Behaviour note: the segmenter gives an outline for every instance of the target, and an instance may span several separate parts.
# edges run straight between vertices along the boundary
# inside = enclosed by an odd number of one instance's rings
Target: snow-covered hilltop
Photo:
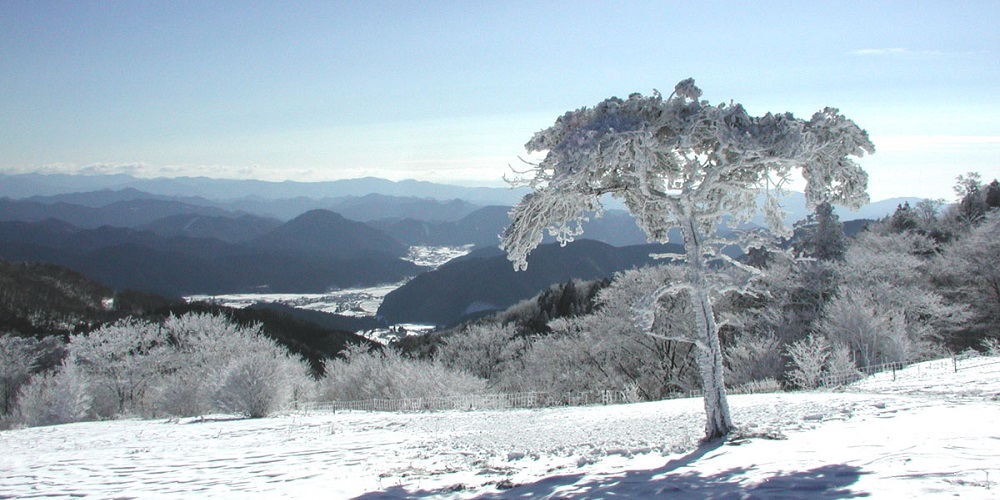
[[[11,430],[0,433],[0,493],[11,498],[97,496],[236,498],[421,498],[550,498],[639,497],[702,498],[726,495],[787,498],[860,497],[891,498],[949,496],[995,498],[1000,485],[1000,466],[996,461],[1000,431],[1000,358],[980,357],[956,362],[945,359],[873,376],[841,391],[784,393],[732,396],[730,401],[742,434],[724,445],[697,446],[704,420],[700,398],[621,405],[494,411],[455,411],[435,413],[331,412],[291,410],[278,417],[247,420],[225,417],[173,420],[119,420]]]

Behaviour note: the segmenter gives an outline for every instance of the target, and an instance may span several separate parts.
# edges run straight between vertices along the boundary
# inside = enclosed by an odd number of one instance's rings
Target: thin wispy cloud
[[[908,49],[902,48],[867,48],[851,51],[850,54],[860,56],[876,56],[899,55],[903,55],[911,53]]]
[[[888,48],[866,48],[850,51],[849,54],[854,56],[869,57],[904,57],[908,58],[931,57],[939,57],[943,56],[952,57],[957,57],[981,55],[986,53],[986,51],[953,51],[931,50],[927,49],[917,50],[901,47],[890,47]]]

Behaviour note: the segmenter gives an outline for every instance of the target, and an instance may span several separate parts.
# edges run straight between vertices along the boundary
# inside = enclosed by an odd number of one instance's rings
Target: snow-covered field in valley
[[[951,360],[923,363],[892,374],[881,374],[837,392],[809,392],[731,396],[730,402],[736,422],[744,431],[727,443],[698,447],[704,418],[700,399],[685,399],[624,405],[515,410],[406,413],[291,411],[277,417],[253,420],[224,417],[154,421],[122,420],[11,430],[0,433],[0,498],[50,498],[88,496],[103,498],[424,498],[634,498],[655,497],[678,498],[922,498],[927,497],[1000,498],[1000,357],[962,360],[956,373]]]
[[[404,284],[402,282],[375,286],[333,290],[320,294],[290,293],[249,293],[210,295],[192,295],[184,298],[188,301],[200,301],[209,302],[232,308],[243,308],[260,303],[271,303],[347,316],[361,317],[374,316],[386,295]],[[408,256],[403,260],[408,260],[418,265],[430,268],[436,268],[453,259],[467,254],[472,250],[472,245],[452,247],[414,246],[410,247]]]

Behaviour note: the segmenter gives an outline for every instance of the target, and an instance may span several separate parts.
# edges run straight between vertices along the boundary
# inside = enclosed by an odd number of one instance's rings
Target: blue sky
[[[681,78],[694,77],[709,101],[741,101],[752,114],[789,111],[805,118],[825,106],[837,107],[871,134],[879,151],[861,161],[871,176],[871,197],[916,196],[951,199],[955,176],[972,170],[989,180],[1000,174],[1000,2],[795,2],[375,1],[339,2],[32,1],[2,0],[0,10],[0,172],[121,172],[148,177],[185,175],[283,180],[320,180],[373,176],[397,180],[407,178],[474,185],[500,185],[533,133],[550,125],[563,112],[634,92],[669,91]]]

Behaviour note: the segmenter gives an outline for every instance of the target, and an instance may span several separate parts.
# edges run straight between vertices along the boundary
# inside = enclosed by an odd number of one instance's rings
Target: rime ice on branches
[[[667,242],[669,229],[679,228],[684,238],[686,274],[683,286],[664,287],[659,293],[689,292],[696,328],[683,339],[698,345],[707,416],[706,438],[726,436],[733,428],[725,395],[721,352],[711,299],[715,285],[709,274],[709,261],[725,258],[720,249],[734,243],[744,249],[772,245],[774,237],[789,234],[778,199],[793,173],[799,172],[806,181],[805,194],[810,207],[825,202],[857,207],[867,202],[867,175],[852,158],[875,152],[866,132],[833,108],[824,108],[805,121],[787,113],[750,116],[740,103],[710,105],[692,79],[682,80],[666,99],[655,90],[651,96],[632,94],[627,99],[609,98],[593,107],[565,113],[550,127],[535,134],[525,147],[530,152],[548,152],[541,162],[533,165],[512,183],[533,188],[510,212],[511,225],[503,232],[501,246],[517,269],[526,269],[528,254],[541,242],[546,229],[563,244],[582,234],[582,223],[592,213],[601,214],[600,196],[608,195],[621,200],[651,241]],[[717,228],[725,226],[735,230],[755,214],[757,196],[766,195],[762,209],[770,233],[737,231],[738,239],[721,238]],[[658,296],[648,302],[655,308]]]

